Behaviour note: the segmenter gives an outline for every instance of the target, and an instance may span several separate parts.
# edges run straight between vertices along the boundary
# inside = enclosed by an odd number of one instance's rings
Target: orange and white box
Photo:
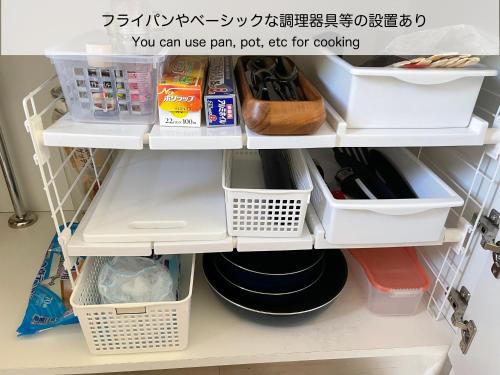
[[[160,126],[197,127],[201,127],[201,119],[203,100],[204,82],[208,61],[206,57],[196,56],[175,56],[168,59],[166,63],[166,68],[162,78],[158,85],[158,94],[159,122]]]

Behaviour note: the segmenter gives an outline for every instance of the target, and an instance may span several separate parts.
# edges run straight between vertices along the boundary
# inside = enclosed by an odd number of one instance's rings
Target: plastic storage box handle
[[[419,207],[373,207],[375,208],[370,207],[366,207],[363,209],[381,214],[397,216],[398,215],[411,215],[416,214],[427,211],[434,208],[424,207],[421,208]]]
[[[397,69],[397,71],[390,69],[386,75],[394,78],[404,82],[419,85],[435,85],[447,83],[460,79],[468,77],[466,76],[468,75],[451,73],[445,74],[438,72],[433,71],[425,72],[421,70],[417,72],[410,71],[401,69]],[[419,73],[417,74],[410,74],[412,73]]]

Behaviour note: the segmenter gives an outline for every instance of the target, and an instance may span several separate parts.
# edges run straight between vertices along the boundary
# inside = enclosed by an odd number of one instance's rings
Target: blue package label
[[[210,63],[204,100],[207,126],[234,126],[237,122],[237,113],[236,93],[232,71],[232,60],[231,56],[214,56],[209,58]]]
[[[214,97],[206,98],[205,105],[206,103],[207,123],[210,126],[226,126],[235,125],[235,103],[234,96],[228,96],[226,97]]]

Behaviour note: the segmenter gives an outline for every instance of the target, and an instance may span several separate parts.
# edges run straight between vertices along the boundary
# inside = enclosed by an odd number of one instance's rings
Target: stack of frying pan
[[[206,278],[216,293],[226,300],[235,305],[245,309],[260,313],[275,315],[288,315],[299,314],[315,310],[327,305],[335,299],[344,287],[347,277],[347,265],[344,257],[339,250],[303,250],[305,251],[240,252],[204,254],[203,265]]]

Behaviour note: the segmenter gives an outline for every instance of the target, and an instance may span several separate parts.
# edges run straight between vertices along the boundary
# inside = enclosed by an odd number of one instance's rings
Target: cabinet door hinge
[[[462,338],[459,345],[463,354],[466,354],[476,333],[477,329],[473,320],[464,320],[464,316],[470,297],[470,292],[463,285],[460,290],[452,289],[449,294],[448,300],[455,311],[451,317],[451,323],[456,327],[460,329]]]
[[[499,230],[500,222],[500,213],[493,208],[488,216],[483,216],[479,219],[478,228],[480,231],[482,236],[481,241],[481,245],[484,249],[492,252],[493,264],[491,268],[491,271],[495,278],[500,279],[500,241],[495,241]],[[475,220],[477,216],[475,216],[474,219]]]

